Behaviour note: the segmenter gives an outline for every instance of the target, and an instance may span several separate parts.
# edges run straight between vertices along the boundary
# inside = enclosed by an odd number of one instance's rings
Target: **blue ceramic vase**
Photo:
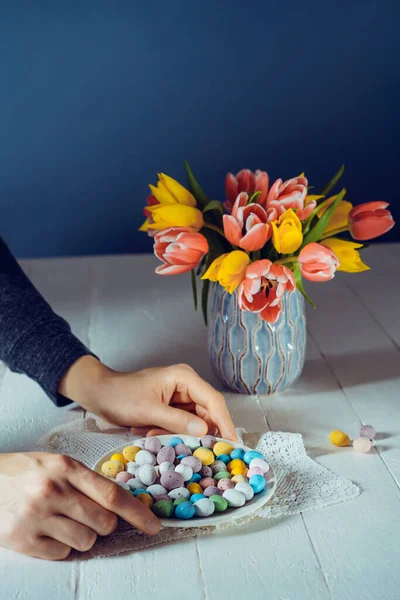
[[[304,365],[306,345],[306,324],[304,298],[297,290],[291,294],[285,293],[283,298],[281,315],[276,324],[269,324],[262,320],[258,314],[241,311],[238,306],[237,294],[228,294],[220,284],[213,284],[210,290],[209,307],[209,325],[208,336],[209,350],[213,371],[224,386],[229,389],[242,394],[267,395],[283,391],[294,383],[300,375]]]

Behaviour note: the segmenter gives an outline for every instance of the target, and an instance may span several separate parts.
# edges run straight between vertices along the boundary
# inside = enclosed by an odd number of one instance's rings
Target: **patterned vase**
[[[208,344],[213,371],[225,387],[241,394],[257,394],[268,395],[285,390],[297,380],[301,373],[304,365],[306,344],[306,324],[304,298],[297,290],[291,294],[285,293],[282,303],[282,313],[276,324],[269,324],[262,320],[259,315],[249,312],[244,312],[239,309],[236,293],[229,295],[220,284],[213,284],[210,290]]]

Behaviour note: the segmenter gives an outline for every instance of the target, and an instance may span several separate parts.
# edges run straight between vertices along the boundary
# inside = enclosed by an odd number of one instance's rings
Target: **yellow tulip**
[[[339,229],[345,229],[348,225],[348,216],[354,205],[347,201],[343,200],[340,201],[333,214],[326,229],[325,230],[324,235],[335,231]],[[321,207],[318,210],[316,214],[320,219],[322,216],[335,200],[336,196],[333,196],[322,203]]]
[[[204,279],[208,279],[214,282],[219,282],[231,295],[245,278],[247,268],[250,262],[249,256],[243,251],[236,250],[222,255],[213,261],[213,262],[201,278]]]
[[[363,245],[358,243],[345,241],[338,238],[332,238],[324,239],[319,243],[329,248],[335,253],[339,260],[340,264],[337,270],[352,273],[360,272],[369,270],[370,268],[361,260],[360,255],[357,249],[363,247]]]
[[[152,195],[157,199],[160,204],[180,204],[193,207],[196,207],[196,201],[193,195],[183,186],[179,182],[165,174],[161,173],[157,175],[159,179],[157,186],[149,185]]]
[[[275,248],[280,254],[289,254],[294,252],[301,246],[303,239],[301,222],[297,216],[293,209],[289,209],[280,216],[279,220],[271,223],[273,231],[272,241]]]
[[[196,208],[180,204],[158,204],[156,205],[147,207],[147,210],[151,213],[152,221],[147,220],[140,229],[141,231],[154,230],[161,230],[172,227],[186,227],[198,232],[203,227],[204,223],[202,212]]]

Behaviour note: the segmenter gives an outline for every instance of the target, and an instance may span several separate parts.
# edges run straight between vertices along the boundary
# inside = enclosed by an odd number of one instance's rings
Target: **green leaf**
[[[295,264],[293,270],[293,272],[296,284],[296,287],[298,290],[311,305],[315,310],[316,306],[310,298],[305,291],[303,286],[302,277],[299,264]]]
[[[323,234],[327,227],[336,208],[339,203],[343,198],[347,190],[343,189],[336,197],[335,201],[332,204],[326,211],[315,225],[307,234],[304,238],[303,241],[302,247],[309,243],[318,241],[322,238]]]
[[[204,320],[206,327],[208,324],[207,310],[208,304],[208,299],[210,282],[207,278],[207,280],[204,280],[202,291],[202,296],[201,300],[202,310]]]
[[[195,311],[197,311],[197,289],[196,274],[194,269],[192,270],[191,271],[191,281],[193,297],[194,307]]]
[[[257,199],[258,199],[262,192],[260,191],[256,191],[258,192],[254,192],[249,198],[247,202],[247,205],[251,203],[257,203]]]
[[[190,190],[194,196],[200,208],[204,208],[208,203],[208,199],[205,193],[195,178],[191,169],[188,162],[184,161],[185,166],[188,178]]]
[[[344,165],[342,165],[338,171],[333,177],[329,183],[320,191],[320,194],[326,196],[335,186],[338,182],[342,176],[344,171]]]
[[[203,213],[210,211],[216,210],[220,212],[222,216],[223,212],[223,206],[221,202],[216,200],[213,200],[209,202],[208,203],[205,207],[204,206]]]

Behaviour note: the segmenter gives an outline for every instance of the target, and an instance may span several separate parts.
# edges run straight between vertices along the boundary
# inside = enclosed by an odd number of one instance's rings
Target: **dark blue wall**
[[[0,25],[0,231],[18,256],[68,255],[98,253],[141,252],[152,248],[146,236],[137,232],[148,183],[155,181],[157,170],[184,179],[183,158],[189,159],[200,181],[214,197],[223,195],[224,172],[244,167],[265,169],[274,177],[290,177],[304,170],[315,185],[321,185],[343,161],[347,168],[345,182],[353,202],[387,199],[400,222],[399,193],[399,32],[400,12],[397,0],[342,0],[331,2],[297,0],[229,1],[216,0],[199,2],[172,0],[142,2],[134,1],[56,2],[23,1],[6,10],[2,5]],[[394,230],[384,240],[398,239],[398,231]]]

